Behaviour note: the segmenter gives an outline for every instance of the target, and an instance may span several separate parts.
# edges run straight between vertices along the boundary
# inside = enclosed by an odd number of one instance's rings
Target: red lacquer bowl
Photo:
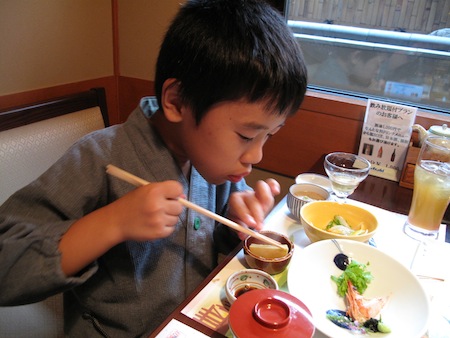
[[[314,334],[315,330],[312,320],[311,312],[299,299],[285,292],[278,290],[265,289],[263,290],[254,290],[242,295],[234,302],[230,309],[229,316],[229,323],[230,329],[235,337],[240,338],[269,338],[273,337],[280,338],[311,338]]]

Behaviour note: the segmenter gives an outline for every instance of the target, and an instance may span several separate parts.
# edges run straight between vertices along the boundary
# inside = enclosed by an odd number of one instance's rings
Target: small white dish
[[[278,290],[279,288],[277,283],[275,279],[269,274],[261,270],[257,269],[245,269],[236,272],[229,276],[226,282],[225,287],[225,291],[228,302],[232,305],[237,298],[241,295],[253,290],[260,289],[273,289]]]
[[[363,295],[368,298],[389,296],[389,300],[382,310],[381,315],[383,322],[391,329],[390,333],[378,333],[373,336],[387,338],[422,337],[426,332],[429,324],[430,312],[430,306],[428,296],[419,280],[412,274],[410,270],[393,258],[379,250],[367,244],[350,240],[338,240],[343,252],[355,260],[366,265],[374,278]],[[355,338],[355,334],[346,329],[339,327],[326,318],[326,311],[332,309],[345,310],[346,306],[343,298],[338,295],[336,283],[331,280],[330,275],[340,276],[342,271],[338,269],[333,260],[339,251],[331,240],[324,240],[308,245],[302,250],[295,251],[291,262],[287,280],[290,294],[301,300],[311,311],[315,327],[327,336],[335,338]]]
[[[329,178],[323,175],[311,173],[302,173],[304,174],[299,174],[295,179],[296,184],[301,183],[309,183],[321,186],[330,192],[332,191],[331,180],[330,182]]]

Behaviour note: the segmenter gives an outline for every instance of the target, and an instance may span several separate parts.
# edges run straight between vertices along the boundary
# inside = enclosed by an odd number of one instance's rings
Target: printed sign
[[[372,166],[370,171],[370,175],[388,179],[399,182],[401,173],[406,156],[410,140],[412,130],[412,126],[415,120],[417,108],[374,100],[369,100],[367,105],[359,150],[359,154],[368,160]]]
[[[394,96],[408,98],[412,100],[419,100],[423,98],[428,94],[428,98],[430,93],[425,90],[424,86],[416,85],[411,84],[388,81],[385,87],[385,94]]]

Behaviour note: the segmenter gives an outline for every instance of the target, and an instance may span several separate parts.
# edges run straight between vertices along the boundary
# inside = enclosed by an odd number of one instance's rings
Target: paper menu
[[[177,320],[172,319],[168,324],[155,338],[207,338],[208,336],[181,322]]]
[[[359,155],[367,159],[372,165],[370,172],[371,175],[395,181],[399,181],[409,145],[412,129],[415,119],[417,108],[392,103],[369,99],[367,104],[364,122],[359,149]]]

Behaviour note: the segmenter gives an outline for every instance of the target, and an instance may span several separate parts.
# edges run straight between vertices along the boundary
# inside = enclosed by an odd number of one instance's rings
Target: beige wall
[[[111,0],[0,0],[0,96],[15,93],[54,86],[113,75],[113,48]]]
[[[115,75],[152,81],[154,77],[156,60],[163,35],[183,0],[94,0],[0,0],[0,39],[1,43],[0,54],[0,96]],[[113,35],[112,3],[117,3],[118,13],[118,28],[119,74],[114,74]]]
[[[120,75],[123,76],[153,81],[155,74],[155,67],[161,41],[173,17],[178,10],[183,0],[135,0],[131,1],[127,0],[118,0],[119,26],[119,49]]]

